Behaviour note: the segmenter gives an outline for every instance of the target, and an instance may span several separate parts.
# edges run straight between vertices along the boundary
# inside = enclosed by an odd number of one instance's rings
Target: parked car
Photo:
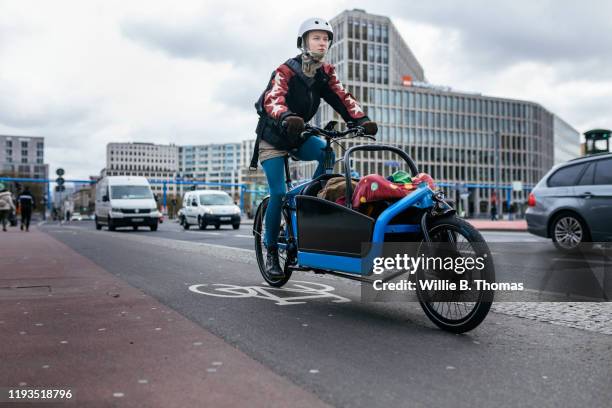
[[[185,193],[183,200],[183,209],[182,207],[183,220],[182,224],[184,229],[188,229],[192,225],[197,225],[200,229],[204,229],[209,225],[214,225],[217,230],[224,224],[231,224],[235,230],[240,227],[241,216],[239,207],[235,205],[230,196],[225,192],[214,190],[197,190]]]
[[[83,220],[83,216],[80,213],[76,212],[71,215],[70,221],[81,221]]]
[[[612,242],[612,152],[575,159],[553,168],[534,188],[529,196],[526,217],[529,232],[533,234],[551,239],[557,248],[564,251],[572,251],[589,242]]]

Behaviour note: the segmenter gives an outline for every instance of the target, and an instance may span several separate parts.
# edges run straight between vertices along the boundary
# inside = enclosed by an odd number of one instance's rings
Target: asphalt
[[[436,328],[427,319],[417,303],[361,303],[359,286],[352,282],[296,273],[284,291],[265,288],[249,251],[204,243],[152,238],[149,234],[132,234],[53,226],[44,226],[49,242],[62,242],[64,250],[94,263],[98,274],[114,275],[115,283],[122,282],[190,327],[215,336],[219,341],[258,364],[264,374],[276,375],[283,383],[273,379],[271,388],[301,391],[305,401],[309,398],[336,406],[410,406],[468,407],[478,406],[607,407],[612,396],[610,384],[612,344],[606,335],[493,313],[476,330],[464,335],[451,335]],[[97,378],[100,383],[112,382],[107,371],[87,374],[84,369],[84,378]],[[4,325],[17,319],[18,310],[2,307]],[[25,351],[11,355],[11,371],[19,369],[18,356],[28,355]],[[191,366],[186,364],[184,381],[199,381],[190,372]],[[183,389],[170,386],[162,390],[168,398]],[[148,394],[153,406],[160,406],[155,398],[161,391]],[[313,295],[313,288],[321,288],[326,285],[326,292]],[[180,370],[169,370],[168,379],[181,374]],[[268,397],[268,388],[262,387],[258,396]],[[148,338],[156,335],[141,328],[140,332]],[[165,370],[165,359],[157,367],[160,373]],[[86,312],[79,319],[92,318]],[[163,333],[175,331],[161,327]],[[241,379],[233,383],[240,389]],[[23,261],[17,255],[15,265]],[[107,295],[109,303],[116,299]],[[48,349],[47,356],[56,351]]]

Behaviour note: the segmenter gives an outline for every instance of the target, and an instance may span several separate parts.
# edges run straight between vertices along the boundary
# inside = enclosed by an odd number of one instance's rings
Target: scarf
[[[316,72],[323,64],[325,57],[325,53],[321,53],[305,50],[302,54],[302,68],[303,72],[306,76],[311,78],[315,76]]]

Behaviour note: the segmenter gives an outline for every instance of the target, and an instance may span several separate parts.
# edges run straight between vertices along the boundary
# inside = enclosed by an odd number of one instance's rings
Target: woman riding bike
[[[268,206],[265,215],[265,227],[264,242],[267,249],[266,270],[271,278],[280,278],[285,275],[279,264],[277,243],[281,219],[281,201],[286,192],[284,165],[285,158],[289,153],[299,160],[320,162],[312,177],[315,178],[324,172],[324,153],[325,143],[319,137],[310,137],[305,140],[302,136],[306,122],[310,121],[317,111],[322,97],[349,125],[362,125],[367,135],[377,134],[377,125],[366,116],[355,97],[347,92],[339,80],[333,65],[324,61],[327,52],[333,40],[332,26],[323,18],[310,18],[302,23],[298,31],[297,46],[302,53],[279,66],[273,73],[268,86],[256,104],[260,117],[257,129],[258,140],[255,148],[267,179],[270,195]]]

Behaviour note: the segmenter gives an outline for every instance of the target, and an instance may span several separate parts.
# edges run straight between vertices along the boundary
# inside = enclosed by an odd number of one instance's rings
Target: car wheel
[[[136,231],[138,230],[138,226],[133,226],[133,230]]]
[[[151,225],[150,226],[150,230],[153,231],[157,231],[158,227],[158,223],[156,223]]]
[[[553,222],[551,228],[551,233],[553,242],[556,248],[560,250],[569,252],[581,249],[586,249],[584,244],[590,242],[590,237],[588,229],[583,221],[577,215],[570,213],[564,213],[557,216]]]
[[[240,224],[233,224],[233,229],[236,230],[240,228]]]
[[[190,226],[190,225],[185,217],[183,217],[182,220],[181,225],[183,226],[184,230],[189,230]]]
[[[100,230],[102,229],[102,225],[98,223],[98,219],[97,216],[93,219],[95,219],[95,224],[96,230]]]
[[[109,217],[108,220],[108,230],[111,231],[115,231],[116,229],[116,228],[112,219],[112,218]]]
[[[202,217],[198,217],[198,226],[200,230],[205,230],[207,226],[207,225],[204,221]]]
[[[219,230],[220,228],[220,224],[216,224],[215,227],[216,230]]]

